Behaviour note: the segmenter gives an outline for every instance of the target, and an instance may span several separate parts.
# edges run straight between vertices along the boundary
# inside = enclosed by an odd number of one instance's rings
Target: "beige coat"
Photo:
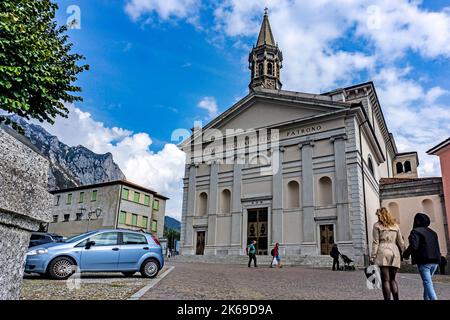
[[[401,262],[401,254],[405,249],[405,244],[399,228],[397,224],[393,226],[388,227],[384,227],[380,222],[376,222],[373,227],[373,237],[372,254],[372,258],[375,264],[379,266],[390,266],[400,268]]]

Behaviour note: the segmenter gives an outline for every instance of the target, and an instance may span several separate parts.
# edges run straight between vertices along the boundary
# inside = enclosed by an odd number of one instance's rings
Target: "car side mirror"
[[[87,241],[86,246],[85,244],[85,249],[89,249],[93,246],[95,245],[95,241]]]

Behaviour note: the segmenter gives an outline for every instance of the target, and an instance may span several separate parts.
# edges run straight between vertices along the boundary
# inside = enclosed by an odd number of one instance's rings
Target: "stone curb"
[[[158,283],[166,276],[176,267],[172,266],[162,274],[157,279],[153,279],[149,281],[151,282],[145,286],[135,293],[129,298],[126,300],[138,300],[146,293]]]

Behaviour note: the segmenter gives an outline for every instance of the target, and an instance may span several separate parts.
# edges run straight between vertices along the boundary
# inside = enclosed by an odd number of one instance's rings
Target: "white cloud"
[[[439,87],[434,87],[428,90],[424,89],[418,82],[407,78],[410,70],[387,69],[380,72],[379,76],[375,78],[378,93],[389,129],[394,132],[394,137],[400,152],[413,151],[417,151],[419,155],[419,173],[423,176],[440,176],[439,163],[438,157],[426,155],[426,151],[441,141],[447,138],[450,131],[450,105],[442,105],[435,102],[438,98],[447,93],[447,91]]]
[[[161,19],[166,20],[173,18],[180,18],[194,21],[200,6],[200,0],[127,0],[125,7],[125,11],[133,20],[137,20],[141,17],[149,14],[156,13]]]
[[[63,142],[71,146],[82,145],[97,153],[111,152],[115,161],[130,181],[153,189],[159,193],[169,197],[166,210],[166,214],[179,219],[181,218],[182,193],[182,179],[184,175],[185,154],[173,144],[166,144],[163,149],[155,153],[149,149],[153,141],[148,134],[143,132],[137,133],[117,127],[110,128],[92,118],[91,114],[83,111],[73,105],[67,105],[70,112],[68,118],[58,118],[54,125],[47,124],[43,125],[51,134],[55,135]]]
[[[206,96],[199,101],[197,105],[198,107],[207,111],[208,115],[207,121],[208,120],[212,119],[217,116],[218,112],[218,106],[215,98],[213,97]]]

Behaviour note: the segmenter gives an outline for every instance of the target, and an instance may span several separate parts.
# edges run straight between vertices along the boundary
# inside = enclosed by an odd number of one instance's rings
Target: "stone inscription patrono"
[[[320,124],[317,125],[304,127],[293,129],[288,130],[284,132],[283,133],[284,137],[293,137],[305,135],[314,133],[322,131],[323,126]]]

